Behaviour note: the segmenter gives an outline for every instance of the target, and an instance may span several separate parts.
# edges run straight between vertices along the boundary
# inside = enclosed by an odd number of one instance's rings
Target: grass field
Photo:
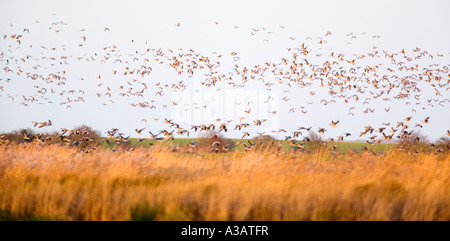
[[[379,145],[385,153],[363,152],[331,152],[325,147],[308,153],[264,151],[237,151],[226,153],[190,152],[174,152],[172,145],[155,144],[151,148],[137,147],[132,151],[121,150],[115,151],[110,148],[99,148],[88,153],[80,152],[79,148],[56,144],[41,146],[34,143],[16,144],[0,145],[0,220],[450,220],[450,155],[446,152],[437,155],[429,152],[413,154],[395,149],[387,151],[388,146]],[[360,149],[361,143],[338,143],[343,150]],[[186,143],[190,140],[177,140],[174,144]]]
[[[387,152],[396,148],[396,144],[390,143],[379,143],[371,145],[367,143],[361,142],[338,142],[334,143],[337,147],[337,151],[345,153],[354,150],[360,150],[364,147],[367,147],[371,149],[375,152]],[[138,138],[129,138],[130,147],[138,147],[136,146],[150,147],[159,142],[149,139],[140,143]],[[198,138],[178,138],[165,143],[172,146],[179,145],[188,145],[189,142],[198,141]],[[293,146],[290,146],[288,142],[283,142],[282,147],[286,150],[291,150]],[[246,142],[246,139],[231,139],[229,140],[235,144],[239,142]],[[102,146],[106,148],[111,148],[119,145],[112,145],[114,144],[109,145],[105,143]],[[242,146],[235,148],[238,150],[242,150],[243,148]],[[113,140],[111,137],[110,139],[111,143]],[[254,141],[253,139],[249,141]]]

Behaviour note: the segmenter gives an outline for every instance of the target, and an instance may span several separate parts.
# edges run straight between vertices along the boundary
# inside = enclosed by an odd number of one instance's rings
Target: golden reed
[[[144,148],[138,147],[133,151],[114,151],[102,148],[87,154],[75,148],[56,145],[39,146],[35,144],[12,144],[0,147],[0,219],[11,220],[450,220],[450,154],[437,155],[420,153],[411,155],[404,152],[394,151],[378,156],[368,153],[331,155],[326,152],[317,152],[310,154],[276,153],[265,151],[222,153],[179,153],[163,147]]]

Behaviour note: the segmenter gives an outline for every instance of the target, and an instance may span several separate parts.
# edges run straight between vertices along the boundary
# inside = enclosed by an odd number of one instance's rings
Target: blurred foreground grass
[[[156,144],[152,148],[138,147],[131,151],[102,148],[85,153],[74,147],[55,145],[40,146],[32,143],[0,145],[0,220],[450,220],[450,154],[421,153],[413,154],[394,149],[385,153],[361,152],[331,152],[323,148],[310,153],[263,151],[236,151],[227,153],[175,152],[171,146]],[[347,149],[360,144],[352,144]]]

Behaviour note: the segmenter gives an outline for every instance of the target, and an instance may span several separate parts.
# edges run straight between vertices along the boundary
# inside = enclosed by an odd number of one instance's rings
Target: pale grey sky
[[[167,55],[170,48],[175,54],[192,50],[210,58],[222,54],[220,72],[226,73],[233,72],[234,65],[251,67],[269,62],[279,63],[282,58],[293,58],[286,48],[297,48],[304,42],[310,51],[308,60],[321,66],[331,52],[344,53],[349,60],[353,54],[368,54],[376,46],[382,57],[357,64],[362,67],[382,63],[389,66],[389,59],[384,58],[383,50],[397,54],[404,48],[409,56],[414,56],[413,49],[418,47],[436,57],[416,61],[422,68],[436,63],[441,67],[450,65],[450,14],[450,1],[218,1],[32,1],[2,0],[0,4],[0,34],[9,38],[0,40],[0,50],[5,55],[1,60],[0,85],[4,88],[0,93],[0,133],[32,126],[32,121],[52,120],[53,126],[45,130],[57,130],[87,124],[104,132],[112,128],[119,128],[122,132],[136,136],[133,129],[145,127],[153,131],[169,128],[161,122],[165,118],[179,117],[200,124],[199,112],[191,111],[181,116],[173,111],[171,98],[177,98],[169,86],[161,98],[155,96],[157,82],[170,85],[182,80],[188,85],[184,99],[174,99],[185,104],[189,95],[192,103],[199,95],[198,89],[209,99],[216,97],[235,98],[251,93],[261,110],[254,106],[240,106],[227,102],[224,109],[235,108],[234,119],[244,115],[241,110],[253,109],[246,123],[256,118],[268,118],[274,125],[248,129],[253,133],[282,128],[292,132],[299,126],[328,129],[324,137],[335,137],[346,132],[352,132],[352,139],[356,139],[365,126],[380,127],[382,123],[389,122],[394,125],[408,116],[413,116],[411,126],[430,116],[430,123],[420,131],[433,139],[443,136],[450,127],[450,102],[428,106],[427,99],[438,98],[442,100],[450,97],[446,88],[440,89],[441,96],[436,96],[431,83],[419,83],[421,97],[419,101],[413,99],[392,101],[372,100],[369,105],[363,103],[368,94],[362,96],[358,103],[343,104],[338,98],[335,102],[323,106],[322,99],[330,100],[328,89],[317,86],[303,88],[274,85],[274,94],[280,96],[277,114],[268,114],[264,104],[264,86],[261,81],[253,80],[230,97],[232,88],[224,82],[213,88],[202,87],[199,83],[206,78],[200,73],[191,78],[178,75],[166,65],[138,61],[129,65],[134,68],[146,63],[153,68],[152,73],[143,79],[149,88],[143,98],[120,96],[119,86],[125,85],[134,78],[113,75],[111,71],[123,69],[124,64],[100,61],[104,55],[103,47],[116,45],[122,59],[133,59],[130,54],[138,56],[148,48],[164,50]],[[45,86],[52,87],[55,91],[84,90],[84,102],[70,103],[71,108],[58,104],[68,97],[76,100],[76,94],[46,95],[50,100],[22,105],[23,95],[44,98],[35,92]],[[34,80],[3,71],[5,66],[15,70],[19,67],[25,72],[47,74],[65,70],[67,79],[65,86],[50,85],[41,80]],[[211,103],[203,115],[203,123],[217,116],[217,106]],[[69,65],[50,66],[49,58],[67,56]],[[156,109],[132,107],[132,103],[155,100]],[[96,93],[106,93],[106,86],[111,87],[112,98],[98,98]],[[22,34],[20,49],[15,39],[8,37],[14,34]],[[328,124],[333,120],[341,120],[337,129]],[[231,52],[238,52],[239,62],[233,62]],[[240,132],[230,132],[227,137],[240,137]],[[368,107],[375,109],[374,113],[363,114]],[[94,57],[96,61],[78,60],[79,57],[87,58]],[[347,115],[351,106],[355,107],[353,116]],[[328,43],[320,45],[318,37],[322,37]],[[19,61],[27,55],[31,58],[24,63]],[[268,76],[265,82],[274,81],[274,76]],[[291,133],[278,133],[279,139]],[[378,74],[393,74],[379,69]],[[446,83],[450,77],[446,76],[440,83]],[[298,108],[293,114],[288,110],[292,108]],[[331,36],[323,36],[329,31],[333,32]],[[11,63],[6,64],[6,59],[11,57]],[[307,113],[301,114],[301,105]],[[348,71],[352,66],[343,64]],[[317,92],[315,96],[310,95],[311,91]],[[190,129],[189,122],[183,126]],[[30,33],[22,32],[27,27]],[[416,101],[424,104],[415,106]],[[61,21],[67,25],[55,24]],[[409,74],[403,71],[397,75]],[[289,97],[286,103],[282,97]],[[390,112],[383,111],[390,106]],[[404,105],[408,100],[413,104]],[[106,26],[111,31],[103,31]],[[165,110],[161,105],[169,105]]]

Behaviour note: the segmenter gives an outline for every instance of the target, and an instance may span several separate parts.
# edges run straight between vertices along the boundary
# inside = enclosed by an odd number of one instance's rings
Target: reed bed
[[[100,148],[87,154],[74,147],[56,145],[12,144],[0,147],[0,220],[450,220],[450,155],[426,153],[410,154],[395,150],[382,154],[358,153],[333,154],[323,149],[312,153],[283,153],[267,151],[238,151],[230,153],[183,153],[161,146],[149,148],[137,147],[133,151],[104,149]]]

